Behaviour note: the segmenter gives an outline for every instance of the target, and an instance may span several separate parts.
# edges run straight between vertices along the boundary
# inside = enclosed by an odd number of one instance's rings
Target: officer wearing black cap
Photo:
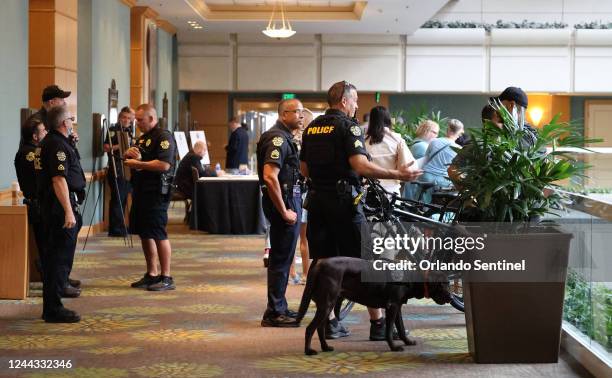
[[[175,284],[170,274],[171,246],[166,229],[168,218],[168,210],[171,194],[171,187],[176,159],[176,144],[170,132],[159,127],[157,113],[154,107],[148,104],[142,104],[136,110],[136,117],[137,127],[142,133],[135,143],[125,154],[126,159],[125,164],[132,169],[133,200],[130,215],[130,232],[139,235],[145,256],[147,271],[141,279],[130,285],[136,288],[145,288],[151,291],[162,291],[175,289]],[[161,273],[158,269],[158,263],[161,267]]]
[[[74,119],[65,106],[53,107],[47,114],[49,132],[40,145],[39,155],[35,157],[40,160],[40,165],[36,164],[38,171],[39,187],[39,196],[45,229],[46,245],[44,262],[43,303],[43,319],[47,322],[77,322],[81,319],[77,313],[63,307],[60,296],[68,277],[74,257],[78,233],[82,225],[82,219],[77,209],[83,198],[86,182],[76,149],[69,140]]]
[[[366,219],[359,204],[362,177],[413,181],[423,172],[411,167],[414,162],[395,170],[383,168],[369,161],[362,130],[354,118],[357,108],[357,90],[352,84],[343,81],[333,84],[328,92],[327,99],[330,107],[325,114],[315,119],[304,131],[300,156],[302,176],[311,178],[311,185],[308,197],[309,224],[307,233],[311,256],[315,260],[322,258],[338,256],[360,257],[361,245],[360,226]],[[370,337],[377,340],[384,339],[384,324],[380,309],[369,309],[372,324],[370,333]],[[336,337],[348,336],[348,331],[333,318],[327,326],[327,337]]]
[[[528,146],[533,146],[537,141],[537,131],[530,125],[526,121],[526,110],[528,106],[528,97],[522,89],[517,87],[507,87],[497,98],[513,117],[516,123],[520,128],[524,128],[526,132],[523,137],[523,143]]]
[[[36,158],[36,150],[39,144],[46,135],[47,131],[41,120],[35,116],[30,116],[21,127],[21,139],[19,149],[15,156],[14,163],[19,184],[24,197],[24,204],[26,204],[28,209],[28,222],[33,231],[38,252],[38,260],[35,265],[43,277],[42,265],[42,260],[44,256],[45,241],[44,236],[37,189],[35,165],[41,163]]]
[[[126,132],[128,145],[132,145],[132,124],[131,122],[133,111],[130,107],[123,107],[118,116],[118,123],[110,128],[103,145],[104,151],[108,153],[109,163],[107,177],[111,194],[109,204],[109,223],[108,236],[127,236],[127,230],[123,215],[126,207],[127,199],[130,188],[130,184],[127,180],[124,171],[123,163],[120,157],[119,150],[119,132]],[[111,147],[113,151],[112,154],[113,160],[111,160]]]
[[[285,294],[288,281],[290,267],[293,260],[297,241],[299,234],[299,220],[301,216],[301,195],[299,183],[299,158],[297,145],[293,142],[293,133],[302,127],[304,118],[303,113],[304,109],[302,103],[298,99],[283,100],[278,107],[278,121],[273,127],[262,135],[257,145],[257,158],[259,182],[263,192],[262,203],[265,214],[270,223],[270,240],[271,246],[267,271],[268,304],[261,323],[265,327],[295,327],[299,324],[295,321],[296,313],[288,309]]]
[[[47,121],[47,114],[50,109],[54,107],[66,105],[65,98],[69,97],[71,93],[70,91],[64,91],[56,85],[51,85],[46,87],[45,87],[42,93],[42,106],[39,111],[35,113],[38,118],[41,119],[46,128],[49,129]]]

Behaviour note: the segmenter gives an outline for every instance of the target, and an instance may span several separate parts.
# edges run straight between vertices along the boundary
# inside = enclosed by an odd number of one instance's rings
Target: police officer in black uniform
[[[110,128],[104,144],[104,151],[108,153],[109,161],[109,165],[107,177],[109,184],[111,194],[109,204],[109,225],[108,236],[127,236],[127,229],[124,220],[124,215],[128,194],[130,190],[130,183],[125,179],[123,163],[120,158],[119,153],[119,132],[125,132],[128,136],[128,144],[132,145],[132,129],[131,120],[133,111],[128,106],[121,109],[118,118],[118,123]],[[112,155],[115,159],[111,160],[111,147],[113,150]],[[115,178],[115,170],[117,174]]]
[[[269,262],[267,270],[268,302],[261,324],[265,327],[294,327],[299,326],[295,320],[296,313],[288,309],[285,294],[288,281],[290,267],[293,260],[297,241],[299,234],[299,220],[301,216],[301,196],[299,182],[299,157],[297,147],[293,140],[293,133],[302,127],[304,118],[303,113],[304,109],[301,102],[296,99],[282,101],[278,107],[279,118],[276,124],[261,136],[257,146],[257,158],[259,182],[263,192],[262,203],[265,214],[270,223],[270,235],[271,249],[269,253]]]
[[[48,111],[55,107],[66,105],[66,100],[71,94],[71,92],[62,90],[58,85],[49,85],[43,89],[42,96],[42,105],[38,112],[33,115],[35,117],[41,120],[47,130],[50,130],[47,119]],[[80,280],[74,279],[69,277],[62,292],[62,296],[74,298],[80,296],[80,288],[81,284]],[[76,152],[79,159],[81,158],[78,151],[76,148],[76,142],[78,142],[78,134],[75,132],[69,135],[70,141]],[[71,263],[69,274],[72,269],[72,265]]]
[[[175,285],[170,273],[171,247],[166,230],[168,218],[168,210],[171,194],[171,187],[176,159],[176,144],[170,132],[162,129],[157,124],[158,120],[155,108],[148,104],[142,104],[136,110],[136,117],[137,127],[142,133],[135,143],[125,154],[126,159],[125,164],[132,169],[133,200],[130,215],[130,232],[139,235],[146,261],[147,271],[141,279],[130,285],[136,288],[145,288],[151,291],[175,290]],[[158,262],[161,266],[161,272],[158,271]]]
[[[311,179],[311,185],[308,197],[309,224],[307,234],[311,256],[314,260],[337,256],[360,257],[361,245],[360,226],[366,219],[359,204],[362,177],[411,181],[417,178],[423,172],[411,166],[413,162],[396,170],[382,168],[369,161],[362,130],[354,117],[357,109],[357,90],[352,84],[344,81],[333,84],[328,92],[327,100],[330,107],[325,114],[315,119],[303,133],[300,158],[301,173]],[[384,323],[380,309],[369,309],[371,324],[370,339],[384,340]],[[334,338],[348,336],[349,331],[334,318],[329,323],[326,331],[327,337]]]
[[[42,260],[44,256],[45,241],[44,236],[37,189],[35,163],[37,162],[36,157],[36,150],[39,144],[46,135],[47,131],[41,119],[35,116],[31,116],[26,120],[21,129],[21,140],[19,149],[15,156],[14,163],[19,184],[24,197],[24,204],[26,204],[28,209],[28,222],[33,231],[38,251],[38,259],[35,265],[43,277]]]
[[[77,210],[84,197],[86,182],[77,151],[69,139],[72,129],[74,118],[64,105],[51,109],[47,114],[49,132],[40,145],[39,155],[36,156],[35,167],[39,169],[38,178],[39,198],[41,202],[41,213],[45,215],[42,220],[45,228],[46,244],[44,261],[43,304],[43,319],[47,322],[77,322],[81,319],[77,313],[63,307],[60,296],[68,277],[74,257],[78,233],[82,225],[82,219]]]

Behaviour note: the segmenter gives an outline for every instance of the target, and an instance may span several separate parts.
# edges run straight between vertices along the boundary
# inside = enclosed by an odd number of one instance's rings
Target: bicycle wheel
[[[463,283],[462,278],[458,275],[451,275],[449,277],[451,296],[451,300],[450,302],[451,306],[458,310],[458,311],[465,312],[464,300],[463,295]]]

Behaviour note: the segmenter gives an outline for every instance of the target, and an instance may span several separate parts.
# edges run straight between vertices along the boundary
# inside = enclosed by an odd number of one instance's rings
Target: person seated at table
[[[456,149],[461,148],[455,141],[464,133],[464,126],[461,121],[451,118],[448,122],[448,127],[446,137],[437,138],[431,141],[425,155],[426,162],[423,168],[424,173],[421,177],[422,182],[434,183],[434,187],[429,189],[423,193],[422,200],[427,203],[431,203],[431,194],[434,189],[439,189],[452,187],[453,183],[447,178],[447,169],[457,154]]]
[[[194,185],[192,173],[192,167],[195,167],[198,171],[199,177],[215,177],[219,174],[208,165],[203,166],[201,162],[207,151],[207,147],[203,141],[197,141],[193,147],[193,151],[186,154],[180,162],[175,177],[175,183],[179,191],[187,198],[191,199],[193,195]],[[222,171],[218,172],[222,174]]]

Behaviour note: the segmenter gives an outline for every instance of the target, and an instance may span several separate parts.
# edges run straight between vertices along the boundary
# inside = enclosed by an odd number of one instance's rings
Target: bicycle
[[[454,206],[458,194],[454,191],[447,189],[434,192],[432,203],[425,203],[400,197],[397,193],[391,193],[385,190],[377,180],[367,179],[367,192],[365,196],[364,211],[369,221],[382,224],[386,232],[382,235],[376,235],[385,237],[400,234],[417,237],[421,234],[434,234],[441,231],[445,235],[449,233],[454,234],[459,208]],[[446,262],[450,262],[456,257],[455,253],[443,250],[437,251],[424,249],[402,257],[417,264],[424,259],[433,260],[437,259]],[[451,306],[460,311],[464,312],[462,279],[461,271],[448,273],[451,284]],[[406,228],[405,223],[410,223],[410,229]]]

